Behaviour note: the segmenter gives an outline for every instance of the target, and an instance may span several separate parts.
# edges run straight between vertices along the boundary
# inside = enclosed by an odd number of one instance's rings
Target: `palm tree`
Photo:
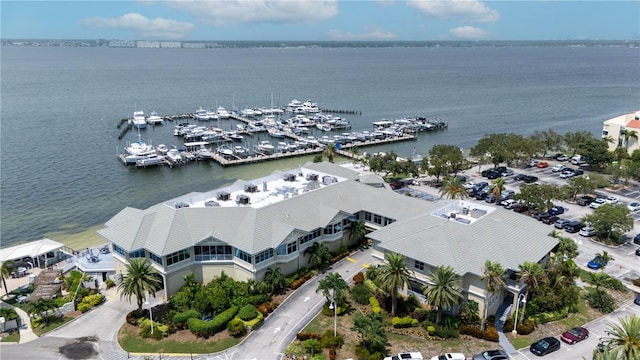
[[[274,294],[278,293],[284,289],[286,285],[285,275],[281,273],[281,267],[274,268],[268,268],[265,274],[263,281],[266,283],[268,291]]]
[[[490,192],[496,200],[497,200],[505,189],[505,180],[501,177],[498,178],[492,181],[492,185],[490,187]]]
[[[354,325],[351,330],[358,332],[362,339],[361,343],[366,349],[375,350],[384,349],[384,346],[387,341],[387,337],[382,315],[378,313],[370,313],[365,316],[357,314],[354,319]]]
[[[441,325],[442,315],[444,308],[449,308],[453,306],[463,297],[460,286],[460,278],[450,266],[438,266],[435,273],[432,273],[428,278],[428,284],[424,287],[423,292],[429,303],[438,307],[436,320],[436,324]]]
[[[357,162],[361,161],[360,160],[359,153],[360,153],[358,148],[357,146],[353,146],[349,148],[349,153],[351,154],[354,166]]]
[[[410,282],[408,281],[413,275],[407,266],[403,255],[396,253],[389,253],[385,255],[386,262],[379,268],[379,272],[377,278],[380,283],[381,287],[390,292],[392,300],[392,305],[391,314],[395,315],[397,303],[397,298],[398,288],[403,287]]]
[[[622,355],[622,359],[627,360],[631,360],[640,359],[640,318],[634,314],[629,317],[620,319],[620,324],[610,324],[608,329],[605,333],[609,336],[604,339],[610,351],[615,353],[619,356]]]
[[[520,265],[517,274],[518,281],[526,284],[525,299],[528,299],[528,295],[531,288],[537,288],[540,280],[544,275],[544,271],[541,265],[535,262],[527,261]],[[523,314],[525,313],[526,301],[523,306],[522,313]],[[520,316],[520,320],[524,319],[524,316]]]
[[[326,145],[324,150],[323,151],[323,156],[326,156],[329,162],[333,163],[337,152],[336,146],[335,144],[331,142]]]
[[[0,268],[0,276],[2,280],[3,285],[5,289],[6,294],[8,295],[8,288],[5,279],[9,277],[15,265],[14,261],[12,260],[7,260],[2,263],[2,264]]]
[[[321,291],[329,303],[332,299],[335,301],[337,306],[340,307],[346,304],[346,299],[345,290],[348,289],[348,285],[344,279],[342,278],[340,274],[336,272],[332,272],[323,279],[319,281],[318,286],[315,292]],[[333,290],[333,294],[331,293]]]
[[[366,228],[364,223],[359,221],[356,221],[352,223],[351,224],[349,232],[349,240],[353,241],[354,239],[357,244],[361,244],[364,239],[364,238],[367,233]]]
[[[487,292],[493,294],[501,290],[505,283],[504,276],[505,278],[505,270],[499,262],[495,261],[486,260],[482,270],[483,275],[480,278],[480,280],[487,280]],[[487,316],[488,307],[487,300],[488,296],[485,300],[484,311],[484,315],[482,321],[482,329],[484,329]]]
[[[636,131],[632,130],[628,130],[624,129],[625,130],[621,130],[621,135],[625,136],[624,137],[625,147],[627,150],[628,151],[629,144],[629,140],[632,139],[638,140],[638,135]]]
[[[600,262],[603,267],[604,267],[611,261],[616,260],[606,251],[602,251],[602,253],[597,253],[596,256],[600,258]]]
[[[600,290],[600,287],[607,286],[612,280],[610,276],[603,271],[601,271],[593,274],[591,278],[591,284],[595,286],[596,290]]]
[[[150,263],[143,258],[139,258],[135,259],[131,259],[129,263],[126,267],[127,271],[127,274],[123,276],[121,283],[118,286],[118,291],[121,298],[126,297],[130,303],[132,297],[136,297],[138,309],[138,313],[142,313],[142,308],[143,302],[147,293],[153,295],[155,298],[155,292],[161,289],[162,281],[159,273],[152,267]]]
[[[47,299],[39,298],[34,301],[29,303],[27,310],[28,314],[33,315],[38,315],[44,321],[45,325],[48,324],[49,317],[47,314],[49,310],[57,309],[54,299]]]
[[[444,179],[442,186],[439,191],[440,196],[450,199],[463,199],[467,197],[468,193],[460,177],[455,176],[453,177],[449,176]]]
[[[309,263],[318,267],[319,268],[323,269],[330,259],[331,259],[331,255],[327,246],[321,243],[315,242],[312,246],[306,249],[303,253],[305,255],[309,254]]]

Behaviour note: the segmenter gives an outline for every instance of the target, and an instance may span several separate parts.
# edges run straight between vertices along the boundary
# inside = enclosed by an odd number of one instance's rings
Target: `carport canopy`
[[[54,252],[66,246],[63,244],[47,238],[43,238],[43,239],[30,242],[6,248],[0,249],[0,262],[4,262],[10,260],[19,260],[27,257],[36,258],[41,255],[45,255],[50,252]]]

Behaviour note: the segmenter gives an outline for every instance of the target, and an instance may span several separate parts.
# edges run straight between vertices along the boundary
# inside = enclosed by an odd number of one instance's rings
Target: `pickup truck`
[[[421,360],[425,360],[420,352],[404,352],[406,353],[401,353],[394,355],[390,357],[385,357],[384,360],[416,360],[414,359]]]

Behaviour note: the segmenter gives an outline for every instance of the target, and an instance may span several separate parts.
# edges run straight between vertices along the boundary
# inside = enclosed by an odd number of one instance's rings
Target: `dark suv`
[[[594,200],[595,202],[595,198],[591,196],[586,195],[584,196],[583,196],[577,200],[577,204],[582,206],[586,206],[590,205]]]
[[[584,226],[580,221],[569,221],[563,225],[564,230],[565,230],[570,233],[576,233],[580,231]]]

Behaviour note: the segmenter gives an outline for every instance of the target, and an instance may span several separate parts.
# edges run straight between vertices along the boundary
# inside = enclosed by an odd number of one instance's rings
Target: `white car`
[[[431,360],[465,360],[466,358],[464,354],[460,353],[446,353],[436,356],[432,357]]]
[[[609,204],[616,204],[620,201],[619,200],[617,197],[613,196],[610,196],[605,199],[605,201]]]
[[[607,201],[606,200],[601,198],[596,198],[589,206],[590,208],[595,209],[596,209],[603,205],[607,203]]]
[[[552,167],[552,172],[561,172],[567,169],[567,166],[560,164],[559,164]]]
[[[640,210],[640,203],[636,202],[633,202],[628,205],[627,204],[627,208],[632,212],[636,212],[634,211]]]
[[[596,235],[597,232],[596,231],[593,227],[589,226],[586,226],[579,231],[579,235],[586,237],[590,237]]]
[[[473,182],[468,182],[464,184],[463,187],[467,189],[468,190],[469,190],[475,187],[476,184]]]
[[[403,353],[400,353],[389,357],[385,357],[384,360],[412,360],[416,359],[418,360],[422,360],[424,359],[421,353],[419,352],[407,352]]]

